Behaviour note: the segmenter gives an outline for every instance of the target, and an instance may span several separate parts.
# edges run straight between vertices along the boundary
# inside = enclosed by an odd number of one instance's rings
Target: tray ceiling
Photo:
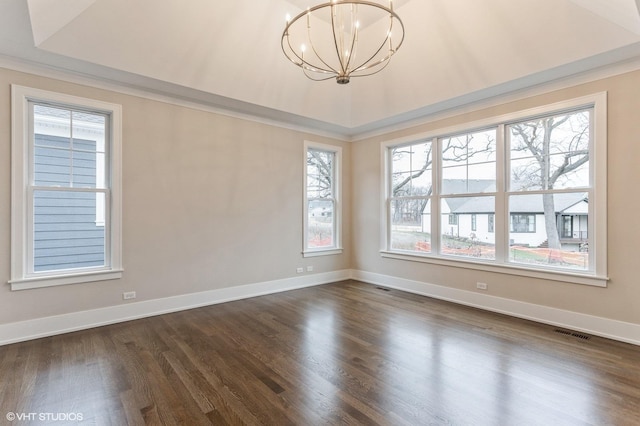
[[[163,0],[4,0],[0,5],[0,55],[24,60],[180,97],[235,111],[288,122],[349,137],[460,104],[616,62],[638,57],[640,53],[640,19],[637,0],[395,0],[394,7],[405,23],[405,43],[384,71],[374,76],[356,79],[346,86],[337,85],[334,81],[314,82],[307,80],[298,68],[289,63],[280,50],[280,39],[286,14],[294,15],[316,3],[308,0],[233,0]]]

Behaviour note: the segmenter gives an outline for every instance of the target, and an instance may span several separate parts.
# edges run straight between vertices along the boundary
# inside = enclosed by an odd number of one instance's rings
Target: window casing
[[[304,173],[304,190],[303,253],[305,257],[337,254],[342,253],[341,238],[341,162],[341,148],[329,145],[305,142]]]
[[[606,92],[543,107],[518,112],[382,144],[383,156],[385,204],[382,209],[386,224],[381,250],[384,257],[426,262],[606,287],[606,113]],[[429,200],[420,206],[420,222],[407,223],[401,228],[396,225],[395,206],[398,202],[398,182],[410,181],[423,168],[430,173]],[[427,144],[431,155],[423,164],[414,164],[403,181],[396,179],[397,169],[406,167],[399,159],[398,152],[408,153]]]
[[[121,278],[121,210],[120,201],[121,179],[120,174],[121,106],[113,104],[14,85],[12,89],[12,251],[11,286],[14,290]]]

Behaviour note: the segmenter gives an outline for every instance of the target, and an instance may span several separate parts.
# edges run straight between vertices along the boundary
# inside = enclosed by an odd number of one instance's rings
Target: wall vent
[[[590,336],[585,334],[559,329],[558,329],[553,330],[557,333],[566,335],[579,338],[584,340],[588,340],[592,337]]]

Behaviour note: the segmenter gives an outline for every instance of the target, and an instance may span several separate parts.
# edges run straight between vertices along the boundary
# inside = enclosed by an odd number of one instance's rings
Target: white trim
[[[122,250],[121,231],[122,209],[121,205],[122,175],[121,165],[122,157],[121,147],[122,139],[122,107],[117,104],[12,84],[11,89],[12,151],[11,168],[12,172],[11,193],[11,264],[10,281],[12,290],[18,290],[94,281],[118,279],[122,274]],[[34,272],[30,253],[33,237],[28,218],[32,217],[31,204],[31,194],[34,188],[31,178],[33,141],[32,136],[30,102],[54,103],[75,108],[81,108],[103,113],[109,116],[107,157],[109,186],[108,192],[101,188],[95,191],[107,193],[106,206],[109,229],[105,236],[105,267],[60,271]],[[46,190],[56,190],[54,187]]]
[[[122,269],[115,270],[113,269],[86,272],[85,268],[79,273],[72,273],[55,275],[51,274],[39,277],[31,277],[23,279],[9,281],[12,291],[48,287],[54,286],[67,285],[100,281],[107,281],[121,278],[123,273]]]
[[[304,149],[303,156],[303,249],[302,251],[303,257],[308,257],[338,254],[342,252],[342,182],[343,178],[342,163],[342,147],[314,142],[305,140],[303,145]],[[332,192],[334,205],[333,218],[333,239],[334,245],[330,247],[322,247],[314,248],[308,247],[308,209],[307,182],[307,153],[311,149],[335,154],[332,169]]]
[[[405,131],[472,112],[478,111],[551,93],[561,90],[574,87],[636,71],[640,69],[640,58],[635,57],[600,67],[552,79],[513,90],[507,89],[501,93],[494,93],[497,88],[493,88],[463,95],[458,98],[445,101],[442,106],[431,106],[413,114],[415,118],[411,118],[373,130],[366,130],[356,131],[348,141],[356,142],[382,136],[401,131]],[[509,82],[505,85],[510,85],[514,82]]]
[[[412,280],[358,270],[341,270],[336,271],[251,284],[140,302],[128,303],[102,308],[5,324],[0,325],[0,346],[45,337],[174,312],[226,302],[352,279],[370,284],[383,286],[438,299],[551,325],[579,331],[640,346],[640,324],[631,323],[524,302]]]
[[[519,276],[571,283],[602,287],[606,287],[610,277],[604,276],[598,276],[583,274],[569,270],[553,270],[549,268],[541,269],[537,269],[533,266],[520,266],[514,263],[508,264],[501,264],[478,261],[468,258],[439,256],[426,254],[421,255],[410,252],[389,251],[381,250],[380,252],[382,257],[408,261],[441,265],[466,269],[477,270]]]
[[[235,111],[224,106],[217,106],[184,94],[172,94],[160,87],[156,88],[136,86],[132,83],[43,64],[20,58],[0,54],[0,68],[27,73],[71,83],[86,85],[100,89],[193,109],[272,126],[336,139],[346,142],[354,142],[413,128],[466,113],[505,104],[604,79],[640,70],[640,59],[634,56],[630,57],[621,49],[619,54],[600,66],[582,71],[564,73],[556,69],[545,72],[540,75],[526,77],[522,79],[505,83],[499,86],[473,92],[448,101],[395,116],[387,120],[389,124],[370,130],[372,123],[350,128],[327,123],[328,130],[313,126],[301,124],[299,118],[294,115],[290,118],[285,113],[282,119],[261,117],[254,113]]]
[[[314,257],[325,256],[343,254],[343,250],[342,246],[337,248],[318,250],[311,250],[305,251],[302,253],[304,258],[310,257]]]
[[[299,124],[300,117],[292,114],[293,118],[287,122],[286,113],[277,113],[286,115],[282,119],[262,117],[250,111],[244,112],[239,109],[233,110],[232,107],[219,106],[186,94],[170,93],[160,88],[156,89],[150,88],[97,76],[39,64],[0,54],[0,68],[26,73],[75,84],[79,84],[130,96],[134,96],[175,106],[189,108],[194,110],[217,114],[223,116],[271,126],[335,139],[348,143],[352,139],[343,131],[324,130],[321,128],[303,124]],[[311,121],[316,121],[321,125],[325,123],[313,118],[302,117]],[[216,96],[218,95],[201,92],[205,96]],[[249,103],[249,107],[260,109],[261,108]],[[344,127],[337,125],[329,124],[329,127]],[[172,83],[160,83],[169,85]]]
[[[352,272],[352,278],[369,284],[378,285],[481,309],[551,325],[565,328],[636,345],[640,345],[640,324],[626,322],[540,305],[464,290],[370,272],[356,270]]]
[[[607,183],[607,92],[598,92],[592,94],[473,121],[380,142],[382,182],[380,249],[381,256],[405,260],[448,265],[480,270],[541,278],[564,282],[607,287]],[[506,142],[503,137],[506,125],[516,121],[574,110],[580,108],[590,108],[593,112],[591,122],[593,133],[590,138],[590,157],[591,185],[585,192],[590,193],[589,218],[590,251],[594,260],[587,271],[576,271],[509,262],[506,250],[509,238],[509,221],[508,196],[515,194],[521,195],[539,193],[544,191],[510,192],[507,186],[510,174],[505,159]],[[431,247],[440,247],[441,224],[439,206],[443,196],[440,192],[440,178],[437,174],[441,172],[440,140],[451,135],[473,132],[496,127],[497,144],[496,173],[496,193],[446,195],[459,197],[482,195],[495,196],[495,218],[498,223],[494,223],[496,254],[495,260],[483,262],[439,254],[435,252],[429,254],[407,251],[395,250],[390,247],[390,232],[389,203],[392,196],[389,182],[391,169],[390,150],[395,147],[432,141],[432,155],[433,191],[431,197]],[[577,189],[563,192],[583,192]]]
[[[351,275],[350,269],[263,282],[175,296],[159,299],[130,303],[91,310],[41,318],[5,324],[0,325],[0,346],[55,335],[169,313],[275,293],[330,283],[349,279]]]
[[[508,123],[532,117],[540,116],[559,111],[566,111],[583,107],[596,106],[600,109],[604,109],[605,115],[602,117],[606,119],[607,91],[602,91],[578,97],[526,109],[519,110],[459,124],[406,135],[396,138],[382,141],[382,145],[387,148],[395,146],[409,145],[422,141],[433,140],[439,138],[493,128]],[[606,132],[606,126],[603,130]]]

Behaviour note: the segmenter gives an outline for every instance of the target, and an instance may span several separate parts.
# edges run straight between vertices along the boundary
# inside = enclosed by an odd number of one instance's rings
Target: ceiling
[[[287,13],[292,16],[321,1],[305,0],[134,0],[1,0],[0,5],[0,55],[6,59],[42,65],[233,111],[351,138],[468,103],[604,66],[640,57],[640,27],[639,0],[396,0],[393,6],[404,22],[406,33],[404,44],[384,71],[371,77],[353,79],[349,85],[338,85],[334,81],[312,82],[284,57],[279,44]]]

